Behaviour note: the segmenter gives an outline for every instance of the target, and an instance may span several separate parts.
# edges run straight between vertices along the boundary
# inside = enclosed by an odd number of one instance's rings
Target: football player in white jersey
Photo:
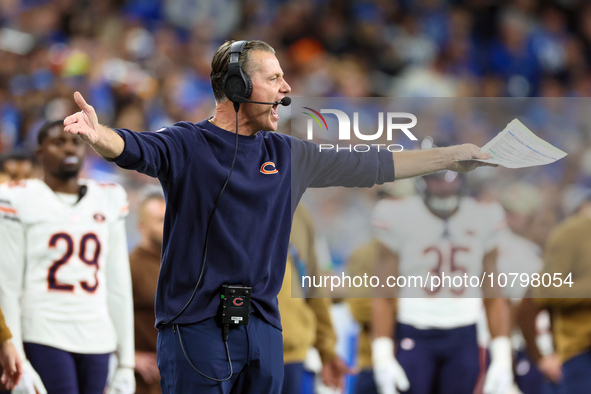
[[[449,285],[433,287],[409,284],[397,290],[397,316],[393,316],[392,299],[380,298],[373,299],[373,327],[372,358],[376,385],[381,393],[395,393],[397,389],[411,393],[428,393],[473,394],[481,370],[476,327],[483,303],[482,288],[455,281],[456,285]],[[424,196],[415,196],[399,200],[381,200],[376,207],[372,219],[375,235],[381,245],[378,270],[384,280],[387,275],[433,277],[453,277],[476,276],[481,279],[483,273],[495,272],[497,239],[499,231],[504,225],[503,209],[497,204],[485,204],[461,195],[463,179],[459,174],[449,171],[423,177],[426,186]],[[484,385],[484,393],[506,394],[512,385],[511,343],[509,339],[509,303],[499,294],[487,293],[484,302],[493,338],[489,347],[491,359]]]
[[[120,363],[108,387],[111,392],[131,393],[135,391],[134,368],[133,311],[130,273],[124,221],[128,208],[126,194],[121,186],[79,179],[79,174],[84,158],[86,146],[80,137],[63,132],[63,121],[47,122],[39,131],[37,157],[43,168],[44,180],[32,179],[0,186],[0,303],[13,333],[15,345],[26,358],[24,379],[17,388],[20,393],[48,392],[52,393],[104,393],[110,353],[116,352]]]

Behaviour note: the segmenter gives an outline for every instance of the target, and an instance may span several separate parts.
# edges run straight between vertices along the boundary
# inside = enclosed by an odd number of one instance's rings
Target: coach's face
[[[284,78],[284,75],[278,60],[274,54],[264,51],[256,50],[251,53],[251,70],[249,74],[253,85],[253,90],[250,99],[254,101],[271,102],[279,101],[285,97],[285,95],[291,92],[291,88]],[[254,130],[258,130],[273,131],[277,129],[279,117],[277,110],[278,105],[265,105],[248,103],[243,105],[243,111]]]
[[[63,179],[71,178],[77,176],[82,166],[85,155],[86,146],[80,136],[64,132],[62,128],[58,126],[49,130],[46,138],[38,149],[37,153],[39,162],[42,164],[45,171],[58,178]]]

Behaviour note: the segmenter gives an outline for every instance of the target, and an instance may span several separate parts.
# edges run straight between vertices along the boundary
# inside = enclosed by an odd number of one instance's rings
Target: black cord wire
[[[229,173],[217,198],[207,224],[201,268],[200,275],[190,298],[180,311],[170,320],[161,324],[170,324],[176,320],[186,309],[195,297],[197,290],[202,280],[207,259],[207,249],[211,224],[219,202],[224,192],[233,172],[237,155],[238,143],[238,112],[239,106],[235,105],[236,113],[236,129],[235,148],[234,155]],[[191,361],[185,349],[179,325],[175,324],[173,327],[174,331],[178,331],[179,341],[182,351],[186,359],[192,368],[202,376],[210,380],[217,382],[223,382],[229,380],[233,374],[233,368],[230,356],[228,344],[228,334],[229,328],[227,324],[224,325],[223,330],[223,339],[226,351],[228,362],[230,366],[230,373],[227,378],[221,379],[213,378],[203,373],[197,369]]]
[[[228,347],[227,338],[224,342],[227,357],[230,367],[230,373],[226,378],[222,379],[213,378],[203,373],[197,369],[191,361],[185,349],[179,325],[173,325],[178,332],[179,340],[182,351],[186,359],[192,368],[202,376],[210,380],[218,382],[223,382],[228,380],[232,377],[233,373],[233,368]]]
[[[200,275],[190,298],[180,311],[170,320],[162,323],[163,324],[170,324],[176,320],[186,309],[190,304],[194,298],[203,277],[205,266],[207,259],[207,251],[209,236],[210,227],[219,202],[223,194],[233,172],[234,167],[237,155],[238,143],[238,109],[236,109],[236,129],[235,148],[234,155],[229,173],[217,198],[215,202],[214,207],[210,215],[207,226],[206,231],[202,261]]]

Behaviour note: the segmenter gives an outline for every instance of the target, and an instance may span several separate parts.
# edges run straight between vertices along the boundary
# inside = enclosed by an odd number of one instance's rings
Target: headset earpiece
[[[228,72],[224,79],[224,91],[226,96],[233,102],[232,98],[236,95],[243,98],[248,99],[252,92],[252,83],[248,75],[243,70],[239,60],[241,53],[248,42],[243,40],[241,41],[237,41],[231,44],[230,51],[230,59],[228,67]]]

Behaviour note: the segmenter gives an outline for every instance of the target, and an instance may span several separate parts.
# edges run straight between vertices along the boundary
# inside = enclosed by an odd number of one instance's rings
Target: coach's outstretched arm
[[[405,151],[393,153],[395,172],[395,179],[401,179],[424,175],[430,173],[442,170],[449,170],[459,172],[467,172],[481,166],[497,166],[481,162],[470,160],[472,159],[488,159],[491,155],[480,152],[480,148],[472,144],[463,144],[461,145],[423,150],[419,150]],[[470,161],[459,161],[461,160],[468,160]]]
[[[119,156],[123,152],[125,145],[123,140],[114,130],[99,124],[97,115],[93,107],[87,103],[83,97],[79,92],[75,92],[74,97],[76,104],[80,107],[81,111],[67,117],[64,121],[64,131],[74,134],[78,134],[100,155],[109,159],[113,159]]]

